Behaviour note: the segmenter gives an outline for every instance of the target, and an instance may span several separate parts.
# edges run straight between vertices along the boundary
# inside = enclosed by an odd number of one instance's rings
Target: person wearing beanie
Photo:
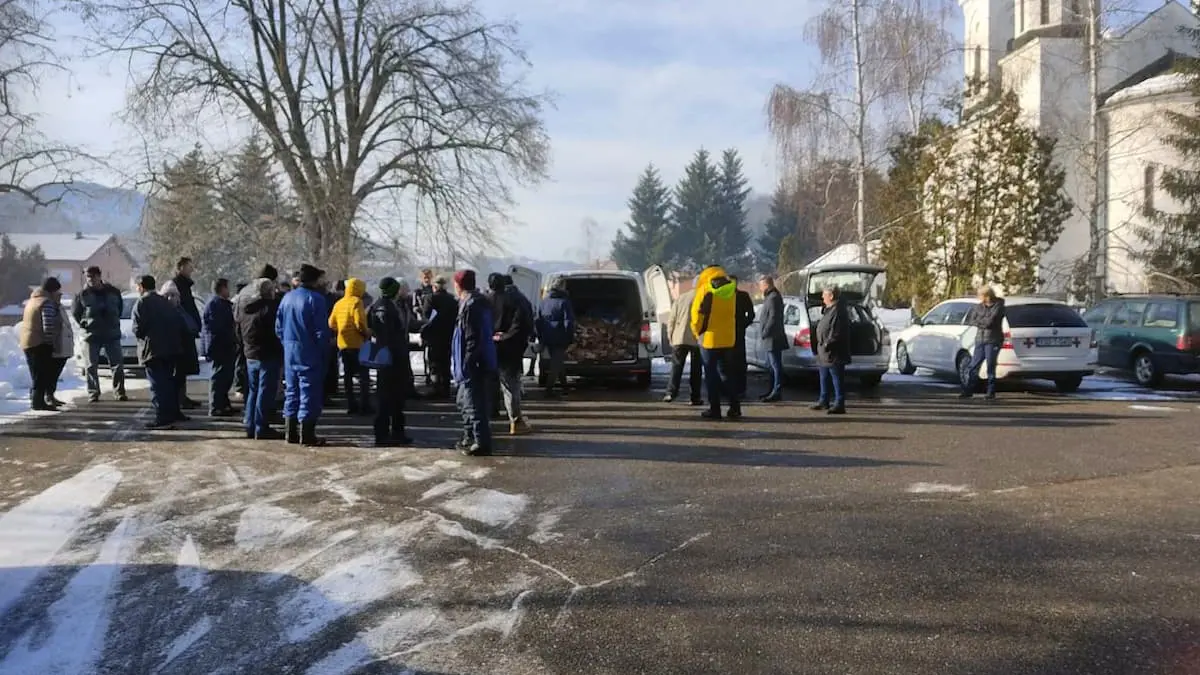
[[[540,303],[535,318],[535,329],[538,341],[542,349],[540,360],[545,382],[545,397],[550,398],[558,398],[563,384],[563,368],[568,348],[574,342],[576,329],[574,310],[566,286],[565,280],[561,277],[556,279]]]
[[[313,265],[301,265],[298,275],[299,286],[284,296],[279,305],[275,328],[284,350],[285,399],[284,405],[285,437],[288,443],[314,447],[326,445],[326,441],[316,435],[316,426],[322,412],[324,399],[323,384],[326,373],[326,360],[330,335],[328,324],[328,309],[325,295],[317,286],[324,273]]]
[[[374,422],[374,438],[376,447],[409,446],[413,441],[406,435],[405,408],[409,385],[406,381],[410,371],[402,366],[409,361],[409,330],[408,313],[401,310],[400,297],[402,285],[393,277],[386,277],[379,282],[381,297],[372,304],[366,312],[371,345],[386,347],[391,354],[391,364],[377,370],[378,404]]]
[[[433,283],[433,291],[427,298],[422,312],[425,322],[420,331],[422,342],[426,349],[428,369],[431,377],[434,398],[443,399],[448,398],[451,392],[451,345],[458,312],[458,301],[447,289],[448,280],[443,276],[438,276]]]
[[[457,403],[463,420],[464,434],[457,448],[468,456],[484,456],[492,454],[492,440],[489,422],[489,383],[497,370],[497,363],[493,324],[493,311],[489,302],[477,289],[475,271],[462,269],[454,275],[455,286],[460,302],[451,348],[451,367],[453,377],[458,386]]]

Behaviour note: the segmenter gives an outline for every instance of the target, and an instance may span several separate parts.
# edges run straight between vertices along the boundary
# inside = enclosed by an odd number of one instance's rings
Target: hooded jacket
[[[696,294],[691,306],[691,326],[701,349],[725,349],[734,347],[737,342],[738,323],[736,314],[737,294],[736,284],[729,279],[724,269],[719,266],[710,266],[702,271],[696,284]]]
[[[189,340],[183,312],[175,307],[169,300],[156,292],[151,291],[142,295],[133,306],[131,316],[132,328],[138,343],[139,362],[144,365],[156,360],[170,360],[178,358],[182,354],[184,339]]]
[[[104,283],[99,288],[87,287],[76,296],[72,308],[73,315],[82,330],[85,340],[90,343],[107,344],[122,339],[121,318],[124,302],[120,291],[110,284]]]
[[[213,362],[222,362],[231,361],[235,358],[237,341],[232,301],[215,294],[205,306],[202,318],[201,343],[201,355]]]
[[[336,334],[337,346],[339,350],[358,350],[369,335],[367,314],[363,299],[366,287],[365,281],[354,278],[347,279],[344,296],[333,305],[328,322],[330,328]]]
[[[535,330],[538,340],[543,346],[551,348],[566,348],[574,342],[576,327],[572,304],[566,291],[558,288],[551,288],[542,300],[538,308],[535,320]]]

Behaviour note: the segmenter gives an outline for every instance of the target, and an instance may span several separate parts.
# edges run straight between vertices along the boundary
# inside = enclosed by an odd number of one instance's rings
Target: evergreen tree
[[[750,238],[746,221],[746,200],[750,193],[747,180],[744,175],[743,163],[736,149],[727,149],[722,154],[718,180],[717,220],[715,224],[719,229],[713,235],[721,234],[722,247],[719,260],[733,273],[744,273],[751,259]]]
[[[621,269],[640,271],[656,264],[666,263],[667,248],[671,234],[671,217],[672,206],[671,191],[664,183],[658,170],[651,163],[642,173],[627,204],[630,211],[630,218],[614,239],[611,256]]]
[[[42,283],[46,274],[46,262],[41,248],[36,245],[28,249],[20,250],[13,244],[8,236],[0,234],[0,306],[19,303],[28,298],[30,287]]]
[[[1137,233],[1146,246],[1140,257],[1150,270],[1159,272],[1200,287],[1200,59],[1193,56],[1177,56],[1175,69],[1185,76],[1192,99],[1191,110],[1186,112],[1163,110],[1170,132],[1164,140],[1178,155],[1178,163],[1163,168],[1157,184],[1173,201],[1170,211],[1158,210],[1153,203],[1142,205],[1150,217],[1150,225],[1138,228]],[[1190,28],[1185,30],[1196,44],[1200,46],[1200,30]]]
[[[678,268],[689,268],[721,263],[726,241],[720,219],[719,204],[721,191],[718,171],[711,161],[711,156],[705,149],[700,149],[686,168],[683,176],[676,187],[672,218],[674,225],[669,251],[674,266]]]
[[[236,257],[242,272],[235,278],[246,279],[264,264],[271,264],[281,268],[293,264],[304,257],[307,249],[304,234],[294,207],[286,198],[279,177],[275,172],[270,147],[257,136],[251,136],[233,160],[231,180],[221,189],[219,201],[224,214],[227,237],[240,244]]]
[[[777,186],[772,198],[769,217],[757,241],[757,253],[760,271],[764,273],[783,273],[791,270],[781,268],[784,262],[780,255],[781,247],[785,238],[797,232],[799,224],[799,215],[794,192],[790,192],[782,180]]]
[[[175,164],[165,166],[157,195],[152,196],[142,227],[150,242],[150,262],[153,273],[163,279],[174,276],[176,259],[186,256],[193,259],[198,291],[202,291],[218,278],[236,279],[241,266],[236,255],[238,243],[225,236],[224,220],[217,207],[213,168],[198,145]]]

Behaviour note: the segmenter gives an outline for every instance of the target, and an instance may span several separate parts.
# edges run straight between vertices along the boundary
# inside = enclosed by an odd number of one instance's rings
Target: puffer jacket
[[[694,347],[698,345],[697,338],[692,331],[690,318],[691,308],[695,295],[695,288],[681,294],[672,305],[671,314],[669,319],[668,330],[670,344],[674,347],[679,347],[683,346]]]
[[[274,295],[278,288],[274,280],[262,278],[249,285],[236,298],[234,312],[238,335],[246,360],[276,362],[281,360],[283,355],[282,343],[275,331],[275,322],[279,301]]]
[[[701,272],[696,285],[696,294],[691,307],[691,327],[697,338],[699,346],[703,349],[724,349],[734,347],[737,342],[736,285],[721,266],[710,266]]]
[[[85,341],[105,344],[121,340],[121,316],[123,309],[123,300],[121,292],[111,284],[105,283],[98,288],[87,287],[75,297],[72,313],[82,330]]]
[[[37,289],[32,294],[24,309],[23,318],[19,338],[19,345],[22,351],[43,345],[56,345],[62,329],[63,319],[59,302],[49,293],[41,289]]]
[[[366,309],[363,298],[366,288],[365,282],[354,277],[347,280],[344,296],[334,304],[328,322],[329,328],[335,332],[338,350],[358,350],[370,335]]]

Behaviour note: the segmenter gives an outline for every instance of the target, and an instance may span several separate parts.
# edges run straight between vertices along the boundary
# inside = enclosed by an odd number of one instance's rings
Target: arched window
[[[1144,173],[1143,196],[1142,212],[1144,217],[1152,217],[1155,213],[1155,197],[1157,178],[1157,167],[1152,164],[1145,166]]]
[[[1041,25],[1048,25],[1050,22],[1050,0],[1041,0],[1040,13]]]

